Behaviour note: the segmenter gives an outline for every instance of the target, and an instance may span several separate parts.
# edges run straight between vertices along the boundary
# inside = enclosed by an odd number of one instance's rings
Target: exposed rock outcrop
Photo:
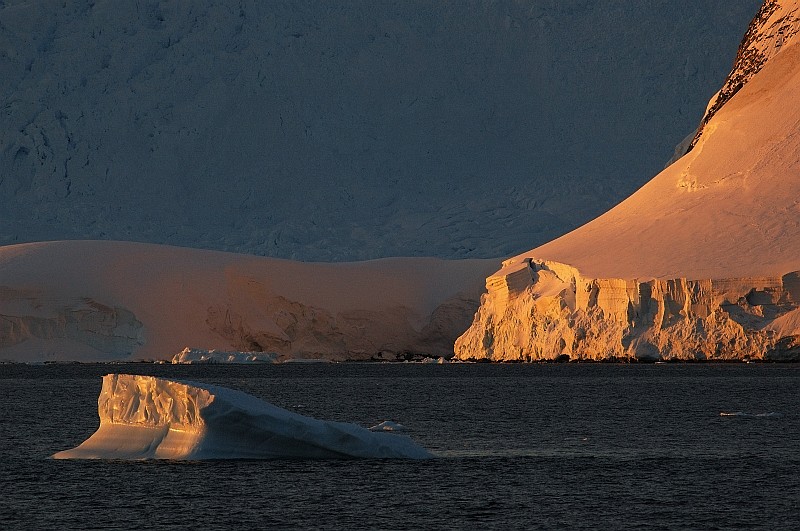
[[[768,60],[785,46],[794,41],[800,29],[800,15],[796,0],[765,0],[749,27],[741,43],[732,69],[719,92],[711,99],[700,125],[686,151],[692,150],[702,134],[705,126],[722,106],[726,104],[752,77],[757,74]]]

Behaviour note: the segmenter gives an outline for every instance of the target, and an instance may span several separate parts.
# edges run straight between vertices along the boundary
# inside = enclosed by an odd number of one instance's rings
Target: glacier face
[[[291,412],[247,394],[223,387],[144,376],[120,374],[104,375],[98,406],[101,427],[78,447],[53,454],[56,459],[214,459],[321,458],[404,458],[423,459],[433,456],[406,436],[383,432],[375,432],[353,424],[318,420]]]
[[[563,355],[580,359],[636,358],[665,359],[800,359],[800,296],[797,279],[800,268],[800,147],[800,107],[800,48],[796,34],[800,4],[797,0],[767,1],[747,32],[735,68],[725,86],[739,85],[726,99],[715,96],[708,108],[715,110],[702,127],[694,148],[609,212],[569,234],[506,261],[502,269],[487,279],[487,291],[471,328],[456,342],[456,354],[459,358],[518,360],[555,359]]]
[[[487,290],[472,325],[455,343],[456,358],[465,360],[520,361],[559,360],[720,360],[743,359],[782,361],[800,359],[795,330],[787,333],[775,324],[796,319],[800,311],[800,272],[768,277],[691,280],[685,278],[642,280],[617,278],[587,278],[571,266],[549,261],[527,260],[521,263],[510,264],[487,279]]]
[[[695,126],[705,102],[727,71],[738,39],[758,5],[757,0],[656,1],[643,6],[623,0],[593,3],[554,1],[448,4],[424,2],[233,2],[206,0],[186,3],[154,1],[132,3],[102,2],[51,4],[29,1],[0,1],[0,243],[79,238],[136,240],[313,260],[361,259],[392,255],[456,257],[501,257],[559,235],[607,209],[660,167],[678,141]]]

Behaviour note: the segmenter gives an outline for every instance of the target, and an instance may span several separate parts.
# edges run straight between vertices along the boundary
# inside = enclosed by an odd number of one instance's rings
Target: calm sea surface
[[[650,528],[679,529],[731,528],[800,529],[800,365],[427,365],[367,364],[223,366],[129,365],[0,366],[0,529],[131,528],[427,528],[550,528],[589,529]],[[427,461],[382,460],[166,461],[55,461],[47,456],[82,442],[98,427],[96,403],[103,373],[119,372],[191,379],[243,390],[301,414],[370,426],[388,418],[409,427],[409,435],[439,456]]]

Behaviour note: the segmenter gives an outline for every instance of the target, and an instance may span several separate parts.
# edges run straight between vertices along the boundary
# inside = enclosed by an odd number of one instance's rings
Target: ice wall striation
[[[205,324],[210,332],[232,348],[247,351],[277,354],[276,362],[294,358],[327,359],[334,361],[395,361],[419,358],[423,356],[452,356],[453,342],[468,325],[478,306],[478,294],[468,297],[458,295],[443,301],[427,316],[420,319],[411,308],[398,305],[379,310],[353,309],[337,312],[299,300],[291,300],[283,296],[261,293],[249,286],[249,291],[241,290],[233,281],[229,289],[234,295],[231,299],[208,306]]]
[[[109,374],[104,377],[98,404],[100,427],[92,436],[76,448],[56,453],[53,458],[60,459],[172,459],[363,458],[427,458],[432,456],[406,436],[372,431],[353,424],[318,420],[293,413],[242,392],[215,386],[136,375]]]
[[[144,328],[134,313],[123,307],[103,303],[90,297],[56,297],[44,295],[40,289],[19,289],[0,285],[0,352],[0,360],[11,348],[21,353],[35,352],[33,359],[46,360],[55,359],[59,352],[70,349],[81,350],[85,361],[120,359],[129,356],[145,343]]]
[[[575,268],[556,262],[532,259],[509,264],[487,279],[487,291],[471,327],[455,344],[456,358],[463,359],[500,361],[575,360],[729,360],[733,359],[800,360],[799,336],[788,333],[775,324],[789,320],[800,312],[800,272],[772,277],[688,280],[684,278],[640,281],[635,279],[585,277]]]

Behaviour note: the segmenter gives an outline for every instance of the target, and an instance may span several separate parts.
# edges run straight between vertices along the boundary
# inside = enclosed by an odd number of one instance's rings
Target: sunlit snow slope
[[[800,24],[797,2],[783,0],[785,8],[759,26],[769,35],[785,34],[785,38],[768,40],[764,46],[777,52],[709,121],[692,151],[657,176],[611,211],[571,233],[520,256],[541,258],[571,264],[589,276],[616,276],[626,278],[674,278],[680,276],[692,278],[715,278],[783,274],[800,266],[800,102],[800,51],[796,37]]]
[[[504,257],[567,232],[604,211],[660,170],[677,142],[695,128],[705,104],[724,77],[743,31],[758,7],[758,0],[659,0],[646,2],[549,0],[482,2],[391,1],[322,2],[315,0],[267,1],[78,1],[1,0],[0,5],[0,243],[87,238],[144,241],[308,260],[350,260],[391,256]]]
[[[509,359],[554,358],[563,354],[573,357],[786,357],[800,331],[794,326],[800,295],[800,197],[800,47],[798,41],[800,7],[795,0],[767,1],[749,29],[726,87],[739,86],[704,124],[692,150],[608,213],[562,237],[505,262],[503,269],[487,280],[489,291],[471,329],[457,343],[458,356]],[[764,59],[755,62],[742,59],[758,55]]]
[[[294,358],[359,359],[403,359],[410,355],[452,356],[453,341],[468,325],[478,303],[483,278],[493,270],[493,260],[465,260],[449,261],[431,258],[397,258],[351,263],[306,263],[221,252],[125,242],[65,241],[0,247],[0,360],[16,361],[170,359],[187,346],[225,351],[261,351],[277,353],[277,361]]]
[[[431,454],[404,435],[372,431],[354,424],[318,420],[291,412],[239,391],[200,383],[176,381],[139,375],[109,374],[104,377],[98,404],[100,426],[92,436],[75,448],[56,453],[53,457],[58,459],[216,459],[325,458],[429,458]]]

